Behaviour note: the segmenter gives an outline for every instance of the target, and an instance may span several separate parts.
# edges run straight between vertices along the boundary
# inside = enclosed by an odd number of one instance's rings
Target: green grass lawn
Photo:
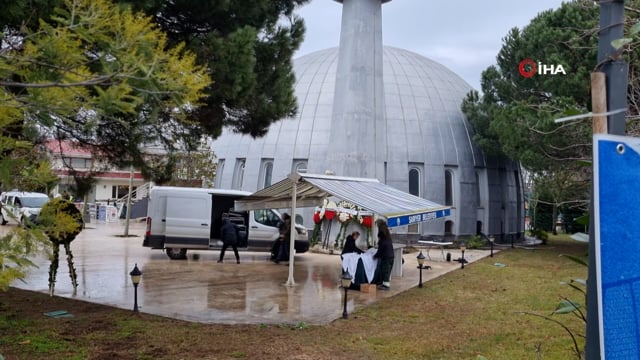
[[[531,249],[508,249],[426,283],[424,288],[415,288],[357,311],[346,320],[339,319],[325,326],[296,325],[211,325],[186,322],[85,303],[80,307],[72,300],[12,289],[6,294],[0,293],[0,353],[8,359],[128,358],[135,359],[357,359],[476,359],[480,354],[488,359],[577,359],[571,339],[565,330],[552,322],[526,313],[534,313],[549,316],[564,296],[583,303],[583,295],[561,283],[574,278],[586,278],[587,269],[559,254],[586,255],[587,245],[561,237],[551,237],[548,244]],[[31,314],[25,301],[59,301],[62,308],[72,309],[75,317],[62,319],[46,318],[35,310]],[[577,333],[584,334],[584,323],[573,315],[552,315]],[[507,265],[500,268],[495,263]]]

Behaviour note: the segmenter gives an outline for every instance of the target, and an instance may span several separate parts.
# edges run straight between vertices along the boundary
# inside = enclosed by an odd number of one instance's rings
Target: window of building
[[[273,159],[262,159],[261,172],[261,178],[260,176],[262,188],[264,188],[268,187],[272,184],[273,164]]]
[[[444,232],[445,235],[452,235],[453,231],[453,221],[449,220],[448,219],[445,223],[445,227]]]
[[[242,158],[238,158],[236,161],[236,165],[234,173],[233,186],[234,189],[242,189],[243,180],[244,174],[245,169],[246,159]]]
[[[421,192],[421,185],[420,187],[421,181],[421,165],[417,164],[409,164],[409,171],[408,175],[409,185],[409,194],[416,196],[420,196]],[[419,233],[419,223],[409,225],[407,229],[409,233]]]
[[[478,172],[476,172],[475,175],[475,183],[476,201],[476,205],[477,207],[481,207],[482,206],[481,201],[481,194],[480,177]]]
[[[86,169],[91,167],[91,159],[76,157],[72,157],[68,158],[65,158],[65,163],[75,169]]]
[[[115,199],[119,199],[123,197],[128,195],[129,189],[128,185],[113,185],[112,188],[112,194],[111,198]],[[134,192],[135,191],[137,187],[135,186],[132,188]],[[135,195],[134,193],[134,197],[135,199]]]
[[[305,159],[295,159],[293,160],[292,169],[292,173],[296,172],[300,173],[304,173],[307,172],[307,160]]]
[[[411,168],[409,171],[409,193],[415,196],[420,196],[420,174],[419,170],[415,168]]]
[[[387,182],[387,163],[385,160],[384,165],[383,183],[386,184]]]
[[[449,206],[453,206],[454,202],[453,181],[454,181],[453,176],[453,174],[451,170],[446,170],[445,173],[445,205]]]
[[[481,235],[479,234],[483,232],[483,225],[482,221],[477,221],[476,226],[476,235]]]
[[[221,187],[221,181],[223,173],[225,161],[225,159],[219,159],[218,162],[216,169],[215,178],[215,182],[217,187]]]

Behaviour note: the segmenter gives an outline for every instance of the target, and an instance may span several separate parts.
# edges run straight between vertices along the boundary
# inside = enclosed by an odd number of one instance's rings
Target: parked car
[[[155,186],[149,192],[147,227],[142,246],[154,249],[165,249],[167,255],[172,259],[184,259],[188,249],[217,249],[221,247],[220,230],[223,216],[227,216],[240,228],[241,236],[238,247],[254,250],[269,250],[279,236],[278,226],[282,221],[280,214],[274,209],[265,209],[250,211],[233,211],[234,201],[249,195],[249,192],[233,190]],[[304,253],[310,248],[306,228],[296,224],[295,249],[297,253]]]
[[[0,216],[0,224],[5,225],[8,223],[27,225],[35,222],[38,214],[43,206],[50,198],[44,193],[31,192],[11,191],[0,194],[0,201],[1,205]]]

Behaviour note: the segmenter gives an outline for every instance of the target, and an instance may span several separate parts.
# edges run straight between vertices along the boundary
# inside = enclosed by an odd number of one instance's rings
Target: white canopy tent
[[[386,218],[389,227],[402,226],[443,217],[450,215],[450,208],[404,192],[379,182],[378,179],[346,177],[327,175],[296,173],[281,181],[235,202],[235,210],[239,211],[248,210],[276,208],[291,208],[291,218],[295,219],[296,207],[315,207],[322,203],[325,198],[334,197],[348,201],[379,216]],[[295,285],[293,278],[294,251],[290,251],[289,266],[289,277],[286,285]],[[290,249],[294,249],[295,237],[295,232],[291,231]]]

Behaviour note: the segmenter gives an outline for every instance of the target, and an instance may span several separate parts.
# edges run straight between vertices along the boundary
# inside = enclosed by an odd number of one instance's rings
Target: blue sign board
[[[408,225],[421,222],[435,219],[447,216],[450,216],[451,208],[432,211],[413,214],[408,215],[394,216],[387,218],[387,223],[388,227],[395,227],[399,226]]]
[[[594,135],[594,212],[596,259],[596,270],[598,281],[598,295],[601,359],[640,359],[640,138],[609,135]]]

